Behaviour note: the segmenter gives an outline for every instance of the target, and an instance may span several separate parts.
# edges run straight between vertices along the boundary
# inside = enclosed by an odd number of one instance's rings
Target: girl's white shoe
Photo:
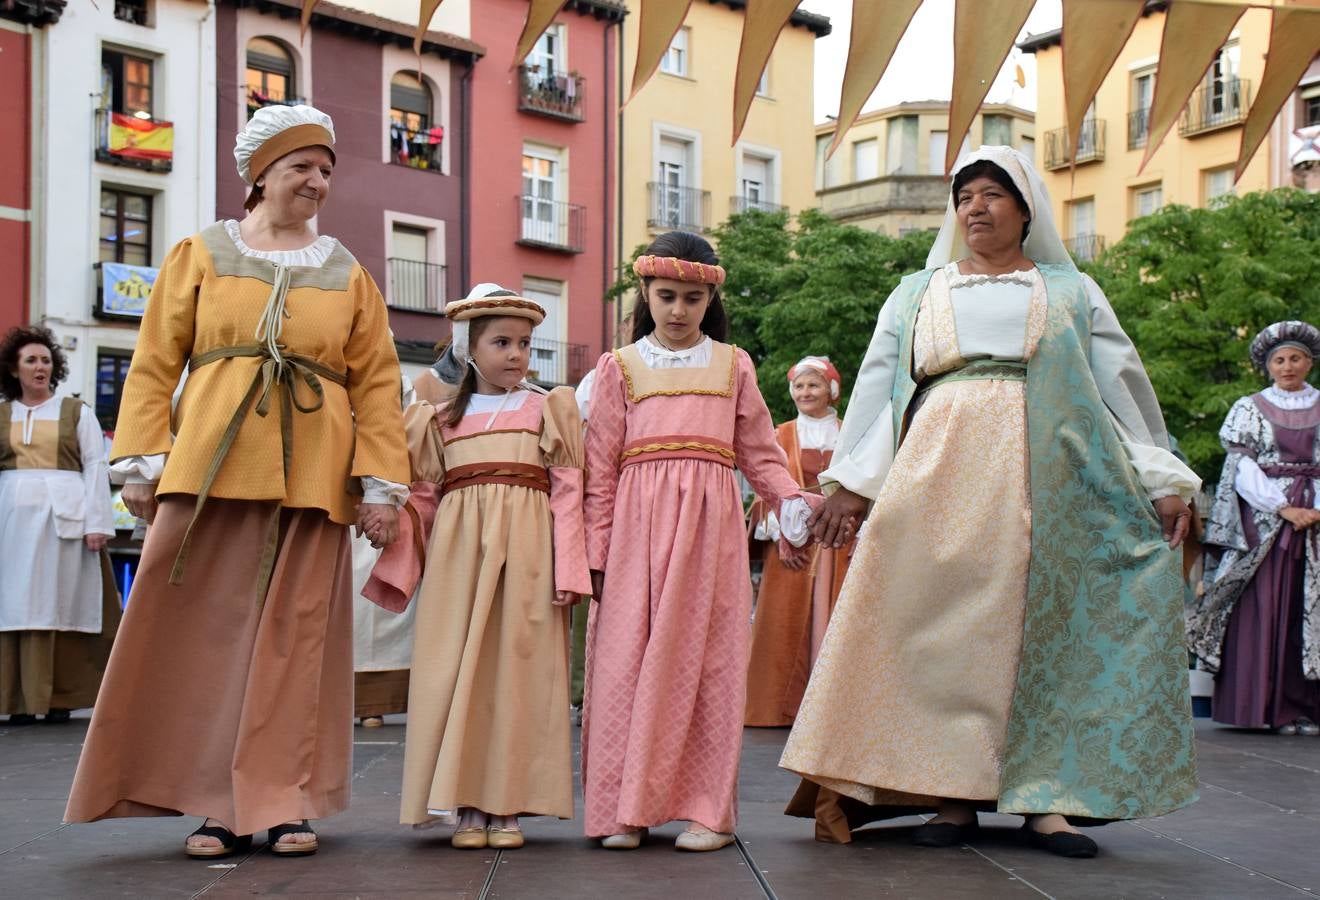
[[[644,828],[607,836],[601,839],[601,846],[606,849],[623,850],[630,850],[637,849],[646,835],[647,829]]]
[[[703,826],[693,823],[679,835],[675,843],[676,849],[697,852],[704,852],[718,850],[734,842],[735,834],[716,832]]]

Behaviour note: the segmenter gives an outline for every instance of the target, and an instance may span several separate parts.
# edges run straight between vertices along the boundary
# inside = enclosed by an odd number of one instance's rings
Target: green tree
[[[807,354],[828,355],[844,377],[844,398],[848,394],[869,343],[880,307],[902,276],[922,268],[934,236],[929,232],[915,233],[896,239],[834,221],[817,210],[803,210],[793,228],[788,215],[754,210],[732,216],[711,233],[728,276],[722,292],[731,322],[730,341],[746,350],[758,366],[758,383],[777,422],[796,414],[784,380],[787,369]],[[609,297],[634,297],[638,281],[627,264]],[[646,248],[637,247],[633,259]]]
[[[1160,399],[1170,434],[1177,438],[1192,467],[1209,482],[1217,479],[1224,454],[1216,435],[1232,402],[1265,386],[1269,381],[1251,366],[1249,342],[1262,327],[1285,318],[1320,322],[1320,197],[1293,189],[1251,193],[1204,210],[1173,205],[1130,224],[1127,234],[1088,270],[1098,281],[1138,349]]]

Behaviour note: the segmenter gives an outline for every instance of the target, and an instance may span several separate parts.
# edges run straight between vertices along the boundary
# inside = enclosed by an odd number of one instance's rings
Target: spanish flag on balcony
[[[127,158],[151,160],[168,160],[172,159],[174,133],[173,122],[137,118],[126,114],[112,113],[108,147],[110,153]]]

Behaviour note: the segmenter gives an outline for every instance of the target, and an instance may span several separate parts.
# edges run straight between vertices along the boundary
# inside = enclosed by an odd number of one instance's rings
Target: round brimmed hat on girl
[[[306,147],[321,146],[329,152],[333,164],[335,160],[335,137],[332,119],[328,114],[307,105],[284,106],[273,105],[258,109],[237,136],[234,152],[238,173],[245,184],[251,188],[248,200],[252,206],[260,196],[260,188],[256,182],[270,165],[287,154]]]
[[[1268,373],[1268,364],[1270,359],[1278,350],[1288,347],[1299,349],[1314,359],[1320,354],[1320,330],[1306,322],[1297,320],[1287,320],[1271,324],[1258,333],[1251,343],[1250,353],[1253,363],[1263,372]]]
[[[529,319],[534,327],[542,323],[546,314],[545,309],[538,302],[521,296],[494,283],[482,283],[473,287],[467,296],[446,305],[444,312],[452,324],[451,341],[432,368],[441,381],[456,385],[461,382],[469,365],[476,367],[471,355],[469,338],[471,320],[485,316],[509,316]]]
[[[790,384],[800,375],[808,371],[813,371],[821,375],[829,384],[831,400],[836,400],[840,397],[841,385],[841,376],[837,369],[832,363],[827,356],[807,356],[789,369],[787,375],[787,379]]]

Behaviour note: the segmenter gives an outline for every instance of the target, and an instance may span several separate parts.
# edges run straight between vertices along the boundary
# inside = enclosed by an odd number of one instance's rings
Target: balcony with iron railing
[[[648,185],[648,228],[655,230],[703,231],[710,227],[710,191],[675,186],[651,181]]]
[[[288,106],[302,105],[307,103],[306,99],[273,91],[263,92],[256,89],[249,89],[247,95],[247,113],[249,120],[258,109],[269,106],[281,105]]]
[[[443,174],[443,127],[435,126],[413,131],[396,121],[389,121],[386,126],[390,142],[390,164],[427,171],[436,174]]]
[[[173,145],[173,122],[155,119],[143,113],[125,114],[102,108],[95,110],[95,159],[100,162],[164,173],[172,171]]]
[[[1078,137],[1076,157],[1072,159],[1068,129],[1063,127],[1045,132],[1044,165],[1047,170],[1054,170],[1066,168],[1072,163],[1079,165],[1086,163],[1105,160],[1106,121],[1102,119],[1087,119],[1083,121]]]
[[[387,259],[389,283],[389,306],[395,309],[433,314],[442,313],[445,304],[446,292],[445,278],[446,266],[435,263],[392,257]]]
[[[562,74],[551,71],[542,71],[540,65],[522,65],[519,70],[520,85],[518,110],[573,122],[585,121],[585,80],[575,73]]]
[[[1093,234],[1080,234],[1064,241],[1065,246],[1069,253],[1079,262],[1090,262],[1095,260],[1106,250],[1106,242],[1103,235]]]
[[[1150,119],[1150,107],[1131,111],[1128,115],[1127,138],[1127,146],[1129,150],[1143,149],[1147,144],[1149,139]]]
[[[1244,121],[1249,110],[1251,83],[1247,80],[1234,78],[1210,83],[1194,92],[1181,117],[1179,129],[1180,135],[1186,137],[1197,135],[1239,124]]]
[[[544,339],[532,335],[528,379],[544,385],[576,385],[587,372],[588,349],[586,345]]]
[[[114,17],[118,20],[144,26],[148,24],[149,18],[149,12],[147,0],[114,0]]]
[[[773,214],[788,211],[788,206],[772,203],[760,198],[748,197],[744,195],[735,195],[730,198],[730,210],[732,214],[739,214],[753,210]]]
[[[515,196],[515,205],[519,219],[518,243],[522,245],[571,253],[582,253],[585,249],[585,228],[586,206],[523,194]]]

